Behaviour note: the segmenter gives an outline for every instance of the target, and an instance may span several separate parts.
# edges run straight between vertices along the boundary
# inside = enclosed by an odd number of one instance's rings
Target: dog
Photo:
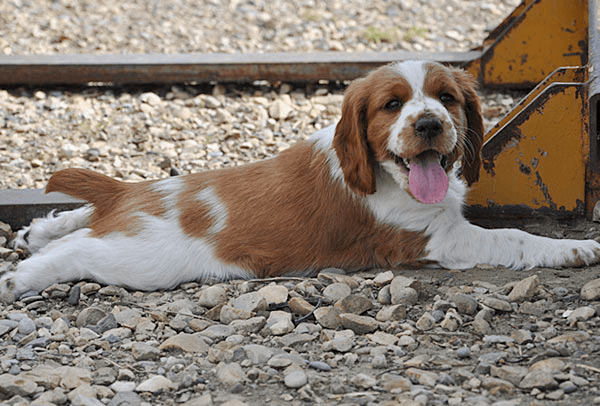
[[[145,291],[174,288],[183,282],[314,274],[323,268],[336,267],[351,271],[370,268],[395,268],[409,266],[434,266],[460,270],[482,264],[518,269],[588,265],[600,261],[600,243],[590,240],[558,240],[535,236],[516,229],[484,229],[469,223],[462,215],[467,187],[478,181],[484,130],[481,109],[473,78],[462,70],[427,61],[403,61],[384,66],[353,82],[346,91],[340,120],[273,158],[244,166],[137,183],[125,183],[84,169],[65,169],[52,175],[45,192],[58,191],[89,202],[87,206],[32,221],[31,225],[18,232],[13,246],[27,250],[33,255],[18,264],[15,271],[4,274],[0,281],[0,296],[8,303],[28,291],[40,291],[52,284],[85,279]]]

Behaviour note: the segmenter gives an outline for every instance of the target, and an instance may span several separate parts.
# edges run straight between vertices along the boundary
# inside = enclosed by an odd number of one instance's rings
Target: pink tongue
[[[440,164],[439,154],[433,151],[428,151],[421,154],[417,157],[411,160],[410,164],[409,183],[409,188],[414,197],[420,202],[428,204],[440,203],[446,195],[448,189],[449,181],[447,176],[444,170]]]

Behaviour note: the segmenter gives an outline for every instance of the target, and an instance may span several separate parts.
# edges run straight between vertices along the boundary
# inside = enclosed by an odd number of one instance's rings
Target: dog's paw
[[[9,243],[9,247],[15,250],[21,250],[26,253],[29,253],[29,240],[28,242],[31,226],[26,226],[16,232],[14,237]]]
[[[564,266],[580,267],[600,263],[600,243],[593,240],[585,240],[581,241],[575,241],[571,250],[567,255],[567,259]]]
[[[8,304],[12,303],[17,300],[17,293],[15,289],[16,285],[15,278],[15,272],[6,272],[0,276],[0,301]]]

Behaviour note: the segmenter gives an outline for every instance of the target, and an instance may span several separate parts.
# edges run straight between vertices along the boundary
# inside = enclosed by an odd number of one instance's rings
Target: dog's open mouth
[[[442,156],[439,152],[432,150],[428,150],[412,158],[404,158],[391,153],[396,164],[400,167],[402,171],[408,174],[409,182],[409,188],[413,196],[421,203],[432,204],[441,202],[445,197],[448,189],[449,183],[448,177],[446,173],[448,162],[447,156]]]

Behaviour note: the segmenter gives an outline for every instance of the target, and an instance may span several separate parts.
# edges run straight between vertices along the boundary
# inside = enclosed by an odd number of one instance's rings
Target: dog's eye
[[[444,104],[450,104],[454,103],[456,99],[455,100],[454,96],[448,93],[442,93],[439,97],[440,101]]]
[[[393,111],[397,110],[402,107],[402,103],[400,100],[396,99],[392,99],[385,104],[384,109],[389,111]]]

